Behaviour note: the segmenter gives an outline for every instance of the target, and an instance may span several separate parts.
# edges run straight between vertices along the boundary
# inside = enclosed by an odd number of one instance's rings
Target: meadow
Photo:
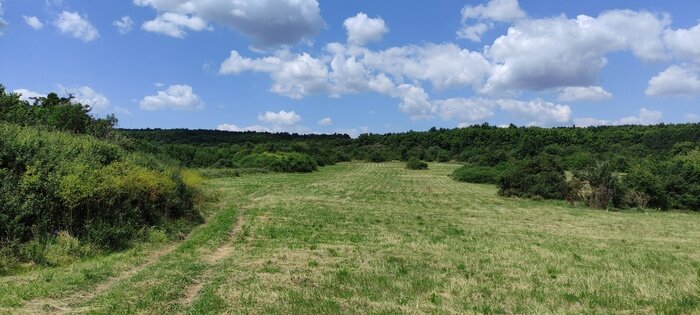
[[[0,313],[172,313],[195,314],[218,313],[288,314],[330,313],[661,313],[672,314],[700,312],[700,214],[696,212],[610,211],[573,207],[561,200],[538,201],[498,196],[496,185],[457,182],[448,177],[460,164],[430,163],[428,170],[407,170],[404,163],[351,163],[323,166],[313,173],[251,173],[238,177],[212,176],[204,182],[204,190],[214,197],[202,212],[205,222],[175,242],[153,230],[146,241],[124,251],[104,254],[57,267],[27,267],[20,272],[0,278]]]

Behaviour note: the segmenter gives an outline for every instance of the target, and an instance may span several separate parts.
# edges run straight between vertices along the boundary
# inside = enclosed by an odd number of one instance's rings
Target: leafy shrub
[[[589,206],[600,209],[615,207],[619,208],[623,206],[624,191],[617,176],[613,172],[612,164],[606,161],[601,162],[596,162],[592,164],[583,172],[576,173],[576,176],[588,182],[591,189],[591,193],[588,199]]]
[[[428,169],[428,165],[427,163],[416,158],[411,158],[410,157],[406,164],[406,168],[410,170],[426,170]]]
[[[565,199],[570,192],[570,188],[567,182],[564,170],[561,164],[556,157],[545,155],[541,155],[516,163],[513,167],[506,170],[501,177],[499,181],[499,194],[506,196],[514,196],[530,198],[537,196],[546,199]]]
[[[378,163],[385,162],[388,160],[385,154],[378,150],[374,150],[370,152],[368,158],[366,159],[370,162]]]
[[[25,126],[40,126],[47,127],[54,130],[66,131],[79,134],[89,134],[101,138],[106,138],[117,124],[117,118],[113,115],[109,115],[105,118],[94,118],[89,113],[91,109],[90,106],[74,102],[74,98],[71,94],[67,97],[60,97],[54,93],[50,93],[45,97],[41,97],[34,100],[34,104],[19,99],[20,95],[10,93],[6,93],[4,86],[0,85],[0,121],[3,121]]]
[[[195,221],[202,220],[194,206],[200,193],[198,188],[199,182],[196,175],[139,154],[128,153],[118,146],[89,136],[82,136],[59,132],[42,131],[31,127],[22,127],[0,123],[0,240],[6,244],[35,241],[41,244],[61,231],[90,243],[109,248],[122,248],[144,228],[161,224],[170,219],[185,218]],[[40,261],[45,260],[39,253],[46,252],[37,245],[25,247],[26,256]]]
[[[507,168],[505,165],[498,167],[481,166],[475,165],[467,164],[455,170],[450,176],[457,181],[473,183],[494,184],[498,184],[502,172]]]
[[[624,176],[622,184],[627,192],[626,201],[627,206],[642,208],[651,207],[661,209],[667,209],[669,206],[669,200],[665,188],[665,184],[661,177],[657,176],[651,169],[650,165],[645,166],[638,164],[631,167],[628,173]]]
[[[263,152],[261,153],[255,153],[240,157],[238,164],[246,168],[262,168],[277,172],[314,172],[317,168],[317,163],[312,158],[305,154],[294,152],[285,152],[277,153]]]

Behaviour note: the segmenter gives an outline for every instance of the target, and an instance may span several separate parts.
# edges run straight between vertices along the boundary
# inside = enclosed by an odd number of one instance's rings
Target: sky
[[[179,128],[314,133],[379,133],[425,130],[433,126],[451,128],[483,123],[543,127],[700,122],[700,2],[681,0],[552,1],[548,0],[409,1],[242,0],[0,0],[0,84],[26,99],[52,92],[73,94],[79,102],[91,105],[96,115],[116,114],[121,128]]]

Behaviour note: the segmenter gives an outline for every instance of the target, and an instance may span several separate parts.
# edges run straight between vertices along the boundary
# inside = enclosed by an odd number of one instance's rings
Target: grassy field
[[[38,269],[0,279],[0,313],[262,313],[266,314],[361,313],[700,313],[700,215],[691,213],[611,212],[572,208],[562,202],[539,202],[498,197],[494,186],[457,183],[448,177],[458,164],[430,164],[429,171],[408,171],[400,163],[351,163],[325,167],[313,174],[258,174],[209,180],[206,187],[221,196],[209,209],[207,222],[179,243],[151,242],[122,253],[98,257],[63,267]]]

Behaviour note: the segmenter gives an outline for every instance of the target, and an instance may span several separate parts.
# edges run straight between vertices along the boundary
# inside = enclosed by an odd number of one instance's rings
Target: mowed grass
[[[11,313],[41,310],[86,313],[247,313],[270,314],[361,313],[700,313],[700,214],[675,212],[613,212],[573,208],[562,202],[540,202],[497,197],[495,186],[458,183],[446,176],[460,165],[431,163],[429,171],[407,171],[402,163],[348,163],[323,168],[313,174],[257,174],[209,180],[206,186],[220,196],[218,203],[211,205],[207,222],[181,243],[156,245],[58,268],[39,270],[0,279],[0,310]],[[151,254],[162,253],[145,267]],[[138,272],[119,278],[132,267]],[[163,254],[168,245],[173,249]]]

